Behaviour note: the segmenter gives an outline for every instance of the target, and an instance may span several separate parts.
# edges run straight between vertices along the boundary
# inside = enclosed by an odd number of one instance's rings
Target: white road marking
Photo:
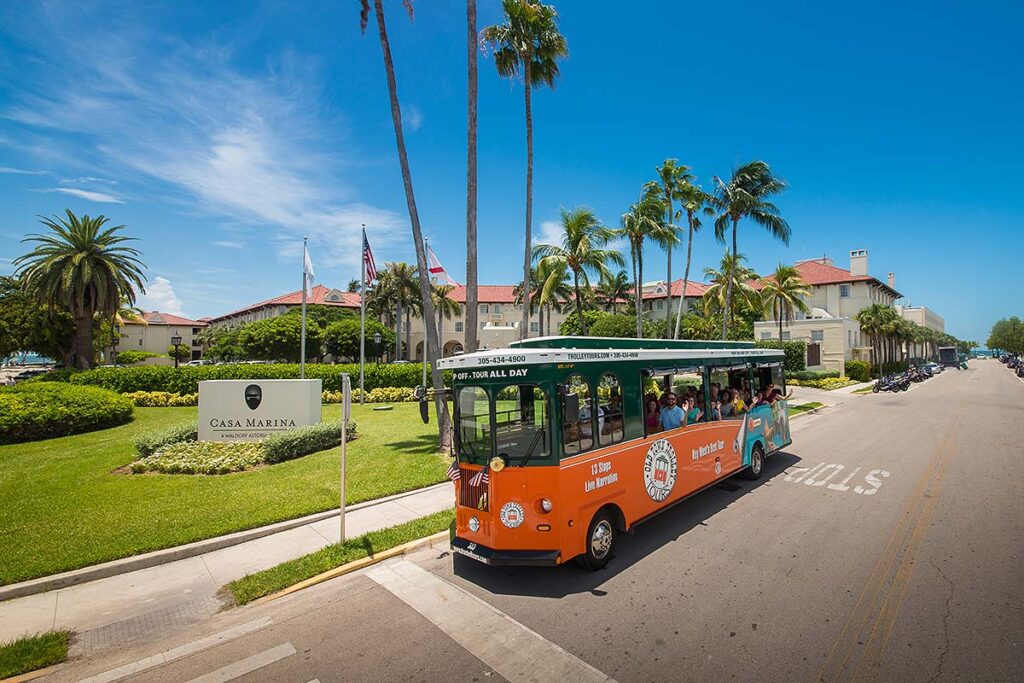
[[[592,681],[609,682],[613,679],[477,597],[436,576],[407,560],[383,564],[367,572],[367,576],[410,606],[496,672],[512,683],[543,680]]]
[[[271,625],[272,619],[267,617],[248,622],[207,637],[107,671],[79,681],[79,683],[111,683],[176,660],[208,649]]]
[[[272,648],[199,677],[193,679],[188,683],[225,683],[286,658],[296,653],[294,646],[289,642]]]
[[[852,490],[854,494],[870,496],[875,494],[882,485],[881,478],[889,478],[890,472],[880,469],[872,469],[864,475],[864,482],[868,486],[856,485],[852,487],[847,483],[860,471],[861,467],[856,468],[840,482],[834,483],[828,483],[846,468],[841,464],[821,462],[812,467],[795,467],[788,469],[783,479],[785,482],[800,483],[812,487],[825,487],[829,490],[843,492]]]

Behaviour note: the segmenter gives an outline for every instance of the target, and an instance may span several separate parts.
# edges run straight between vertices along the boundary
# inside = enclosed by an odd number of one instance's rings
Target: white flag
[[[461,285],[450,276],[440,263],[429,244],[427,247],[428,267],[428,271],[432,280],[436,283],[437,282],[454,286],[459,286]]]
[[[312,297],[313,294],[312,289],[312,284],[315,278],[315,273],[309,256],[308,249],[304,248],[304,280],[306,293],[308,297]]]

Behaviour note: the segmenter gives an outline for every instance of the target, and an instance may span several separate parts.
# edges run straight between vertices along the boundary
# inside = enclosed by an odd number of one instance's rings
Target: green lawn
[[[133,439],[139,433],[196,418],[197,408],[137,408],[135,422],[111,429],[38,442],[0,446],[0,585],[37,577],[285,520],[338,506],[339,448],[251,471],[217,476],[112,474],[112,470],[133,461]],[[358,438],[349,444],[347,503],[352,504],[444,481],[448,459],[436,454],[436,424],[422,425],[416,403],[403,403],[388,411],[372,411],[373,406],[353,405],[352,414],[358,425]],[[324,420],[339,420],[340,405],[324,406]]]
[[[823,406],[824,404],[817,402],[811,402],[803,404],[788,407],[788,415],[791,416],[818,408]]]
[[[335,568],[417,539],[426,537],[449,528],[454,519],[454,510],[446,510],[402,524],[372,532],[348,540],[344,543],[335,543],[317,551],[236,580],[227,585],[237,604],[245,604],[261,597],[274,593]]]
[[[0,644],[0,679],[4,679],[66,661],[68,651],[70,632],[63,630],[58,631],[50,631]]]

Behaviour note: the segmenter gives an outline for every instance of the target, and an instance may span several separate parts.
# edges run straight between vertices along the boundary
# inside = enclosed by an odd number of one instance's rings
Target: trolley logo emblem
[[[500,510],[499,516],[502,524],[509,528],[515,528],[521,525],[524,520],[525,514],[524,508],[519,503],[513,502],[507,502]]]
[[[722,467],[720,457],[716,457],[715,462],[715,472],[716,476],[720,475],[722,470]]]
[[[650,498],[656,502],[662,502],[669,496],[675,484],[677,473],[677,460],[675,450],[669,441],[665,439],[659,439],[652,444],[648,450],[644,463],[644,479],[646,491]]]

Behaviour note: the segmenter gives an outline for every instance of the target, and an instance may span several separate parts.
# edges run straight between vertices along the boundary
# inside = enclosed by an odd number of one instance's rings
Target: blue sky
[[[873,276],[895,272],[897,290],[943,315],[952,334],[983,341],[994,319],[1021,312],[1017,273],[1024,212],[1019,159],[1024,151],[1024,54],[1017,34],[1024,12],[1012,3],[730,3],[650,3],[625,13],[622,3],[557,2],[570,52],[556,89],[535,95],[535,232],[548,235],[561,207],[590,206],[612,226],[666,156],[688,163],[705,186],[744,160],[763,158],[792,186],[777,202],[794,231],[790,246],[771,241],[754,225],[740,224],[741,249],[762,273],[778,263],[828,254],[846,268],[849,249],[866,248]],[[193,316],[214,315],[300,287],[302,234],[309,234],[319,282],[341,287],[358,273],[358,225],[367,222],[378,261],[413,260],[379,46],[374,32],[359,35],[357,3],[239,2],[214,3],[5,3],[0,9],[0,274],[25,248],[18,240],[36,228],[36,216],[64,211],[106,215],[139,238],[151,285],[143,305]],[[421,220],[442,263],[461,281],[465,262],[465,5],[454,0],[420,0],[411,24],[395,0],[385,0]],[[522,87],[497,78],[491,58],[480,56],[479,240],[481,283],[514,283],[520,279],[525,163]],[[694,245],[695,270],[717,262],[723,250],[705,230]],[[664,276],[664,255],[652,249],[646,255],[646,280]],[[479,0],[479,27],[500,20],[499,2]]]

